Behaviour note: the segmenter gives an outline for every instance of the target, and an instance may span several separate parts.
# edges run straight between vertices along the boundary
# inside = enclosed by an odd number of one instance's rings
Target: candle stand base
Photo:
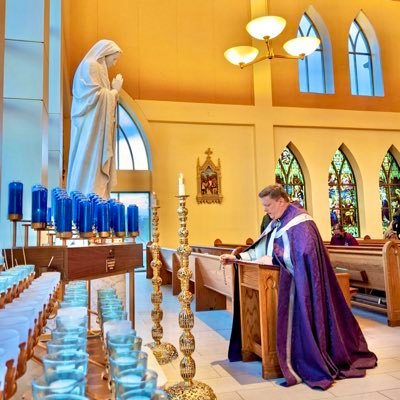
[[[176,349],[172,344],[168,343],[160,343],[158,344],[154,342],[147,345],[152,351],[155,357],[160,365],[164,365],[174,360],[178,357],[178,353]]]
[[[212,389],[207,385],[201,382],[197,381],[193,381],[189,387],[186,382],[181,382],[166,388],[165,389],[171,399],[176,400],[216,400],[217,398]]]

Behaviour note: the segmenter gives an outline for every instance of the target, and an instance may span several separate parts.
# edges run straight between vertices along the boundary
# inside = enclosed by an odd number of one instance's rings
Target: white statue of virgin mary
[[[77,68],[73,82],[73,98],[71,112],[71,134],[67,182],[67,191],[79,190],[84,194],[94,192],[104,198],[108,198],[112,187],[116,184],[115,153],[116,109],[118,94],[122,86],[123,80],[120,74],[115,77],[110,85],[108,74],[108,68],[115,65],[122,51],[112,40],[99,40],[87,53]]]

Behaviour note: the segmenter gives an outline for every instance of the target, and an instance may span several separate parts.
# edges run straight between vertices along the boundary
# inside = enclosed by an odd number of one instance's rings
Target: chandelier
[[[252,20],[247,24],[246,29],[249,34],[254,38],[265,42],[266,48],[265,54],[258,57],[259,51],[257,48],[250,46],[238,46],[230,48],[224,52],[224,56],[229,62],[242,68],[267,59],[279,58],[292,59],[304,59],[304,57],[312,53],[318,48],[320,42],[319,38],[306,36],[292,39],[286,42],[283,47],[288,54],[275,54],[272,47],[271,40],[279,35],[284,29],[286,25],[286,20],[278,16],[264,16]]]

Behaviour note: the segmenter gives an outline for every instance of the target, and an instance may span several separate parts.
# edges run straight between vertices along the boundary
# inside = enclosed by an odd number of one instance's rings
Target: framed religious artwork
[[[213,153],[209,147],[205,152],[207,156],[205,162],[200,166],[200,160],[198,157],[197,166],[197,196],[196,198],[198,203],[221,203],[223,198],[221,188],[221,167],[219,158],[218,160],[218,165],[214,164],[214,163],[211,159],[211,154]]]

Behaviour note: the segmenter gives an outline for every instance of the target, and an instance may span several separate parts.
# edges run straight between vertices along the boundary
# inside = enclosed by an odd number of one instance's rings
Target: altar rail
[[[400,250],[398,242],[390,240],[380,245],[370,246],[336,246],[326,245],[333,267],[350,274],[350,282],[351,286],[364,289],[374,289],[385,292],[386,298],[386,309],[381,305],[366,304],[363,302],[352,300],[353,304],[375,311],[382,312],[386,312],[389,326],[400,326],[400,292],[398,289],[400,286]]]

